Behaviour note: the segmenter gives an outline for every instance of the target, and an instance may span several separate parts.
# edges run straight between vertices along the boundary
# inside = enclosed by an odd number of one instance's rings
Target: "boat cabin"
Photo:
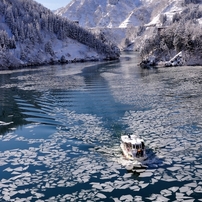
[[[139,137],[135,135],[133,135],[127,134],[129,135],[125,135],[121,136],[121,142],[123,146],[123,150],[124,148],[125,152],[127,152],[130,157],[139,158],[139,157],[143,157],[145,152],[143,151],[145,151],[145,147],[144,140]]]

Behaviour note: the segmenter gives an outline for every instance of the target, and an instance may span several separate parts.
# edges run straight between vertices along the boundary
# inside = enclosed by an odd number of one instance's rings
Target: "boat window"
[[[138,149],[136,150],[141,149],[141,145],[133,145],[133,149]]]
[[[131,148],[132,147],[131,143],[126,143],[126,147]]]
[[[141,142],[142,146],[142,149],[144,149],[145,145],[144,146],[144,142]]]

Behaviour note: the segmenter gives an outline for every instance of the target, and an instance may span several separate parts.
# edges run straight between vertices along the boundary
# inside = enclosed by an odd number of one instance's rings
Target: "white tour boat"
[[[123,153],[126,158],[130,160],[136,160],[141,162],[147,158],[146,156],[144,140],[142,139],[138,136],[134,134],[128,134],[126,135],[122,135],[121,138],[121,146],[120,144]]]
[[[142,160],[143,162],[147,157],[146,153],[145,148],[144,140],[142,139],[138,136],[134,134],[129,134],[125,135],[122,135],[121,138],[121,144],[120,146],[122,150],[123,154],[124,155],[126,159],[131,160],[129,165],[127,166],[129,171],[130,170],[131,170],[139,168],[147,168],[147,166],[142,164]]]

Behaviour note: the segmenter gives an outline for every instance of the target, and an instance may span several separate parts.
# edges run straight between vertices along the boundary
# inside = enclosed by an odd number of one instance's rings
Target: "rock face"
[[[153,67],[157,65],[156,58],[157,57],[151,56],[146,59],[142,60],[141,64],[140,62],[140,67],[145,68],[149,68]]]

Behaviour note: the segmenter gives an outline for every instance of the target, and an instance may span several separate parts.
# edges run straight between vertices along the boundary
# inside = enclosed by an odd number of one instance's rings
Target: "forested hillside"
[[[60,62],[66,62],[69,60],[75,60],[80,59],[84,60],[99,59],[115,59],[119,57],[119,49],[113,44],[108,41],[103,41],[88,31],[77,24],[61,17],[55,15],[49,10],[32,0],[1,0],[0,3],[0,68],[4,69],[32,65]],[[79,54],[80,58],[76,58]]]
[[[165,63],[166,66],[187,65],[202,65],[202,34],[201,36],[202,28],[202,9],[201,0],[183,0],[182,3],[182,11],[175,14],[172,18],[172,22],[167,23],[165,15],[164,18],[164,22],[160,28],[156,28],[154,33],[151,36],[146,38],[143,44],[141,51],[141,55],[143,60],[147,60],[151,58],[156,61],[152,61],[154,65],[155,65],[161,61]],[[172,59],[175,55],[181,53],[180,58],[178,57],[177,61]]]

